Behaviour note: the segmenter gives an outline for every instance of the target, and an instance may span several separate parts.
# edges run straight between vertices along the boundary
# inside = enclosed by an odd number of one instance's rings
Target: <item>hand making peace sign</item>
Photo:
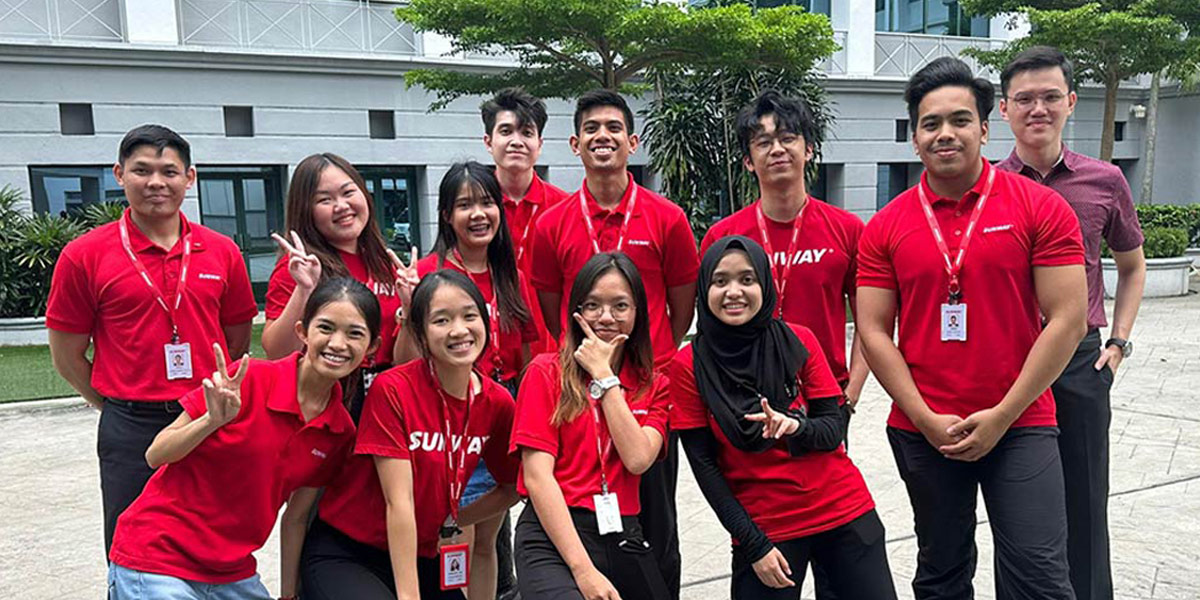
[[[584,338],[574,353],[574,358],[589,374],[594,379],[600,379],[613,375],[611,359],[620,349],[629,336],[625,334],[619,334],[610,342],[605,341],[595,334],[591,327],[577,311],[573,316],[581,328],[584,334]]]
[[[418,249],[414,246],[411,252],[411,262],[406,266],[390,247],[387,252],[395,268],[397,274],[395,284],[397,296],[400,300],[401,306],[407,308],[410,304],[413,290],[420,281],[417,269],[418,255]]]
[[[272,233],[272,237],[283,250],[289,254],[288,270],[297,286],[312,291],[320,280],[321,272],[321,265],[319,259],[314,255],[308,253],[299,235],[294,231],[289,231],[293,243],[290,243],[277,233]]]
[[[762,438],[773,439],[778,439],[785,436],[794,434],[801,426],[800,421],[784,413],[773,410],[766,398],[760,398],[763,412],[747,414],[744,418],[751,421],[764,423]]]
[[[202,385],[204,392],[208,418],[216,427],[220,427],[232,421],[237,415],[241,407],[240,388],[248,370],[250,360],[248,355],[243,355],[237,373],[230,375],[224,354],[219,344],[214,343],[213,347],[216,361],[216,370],[210,377],[203,380]]]

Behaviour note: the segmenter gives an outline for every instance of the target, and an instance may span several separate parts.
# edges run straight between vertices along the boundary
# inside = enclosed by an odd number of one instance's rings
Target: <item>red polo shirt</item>
[[[241,408],[236,418],[211,434],[181,460],[158,468],[139,497],[119,518],[110,555],[111,561],[127,568],[206,583],[225,584],[254,576],[257,564],[252,554],[263,546],[274,527],[279,510],[297,488],[324,486],[340,469],[352,443],[354,426],[342,403],[340,387],[335,384],[325,410],[306,424],[297,400],[298,352],[274,361],[253,359],[241,388]],[[193,420],[207,412],[202,389],[194,389],[179,401]]]
[[[779,222],[763,216],[772,249],[771,264],[777,274],[789,269],[786,285],[779,303],[784,321],[804,325],[816,335],[838,382],[845,384],[848,380],[846,332],[846,302],[855,300],[858,242],[865,226],[858,216],[810,196],[801,216],[800,231],[796,247],[788,256],[796,220]],[[706,234],[701,244],[701,257],[716,240],[731,235],[744,235],[763,245],[764,240],[758,225],[757,214],[761,201],[757,201],[715,224]]]
[[[380,305],[381,313],[381,344],[375,355],[364,360],[364,366],[383,365],[391,364],[394,344],[398,331],[395,315],[396,310],[400,305],[400,301],[394,290],[394,281],[384,282],[376,282],[371,276],[360,256],[338,250],[338,255],[352,277],[373,291]],[[265,316],[269,319],[277,319],[282,313],[297,285],[288,270],[288,255],[283,255],[275,266],[268,283],[266,295]]]
[[[604,469],[610,491],[617,494],[622,515],[631,516],[640,513],[639,478],[625,468],[615,447],[610,445],[610,437],[602,408],[600,412],[601,427],[599,432],[590,408],[566,424],[554,425],[551,420],[561,397],[561,373],[557,354],[541,354],[531,362],[518,393],[519,400],[509,451],[516,454],[523,448],[547,452],[556,458],[554,474],[568,506],[595,511],[593,495],[601,493],[600,460],[597,438],[605,449]],[[670,403],[668,378],[654,373],[641,395],[634,396],[646,379],[634,365],[626,363],[618,375],[628,403],[635,418],[641,426],[653,428],[666,437]],[[518,477],[518,492],[525,497],[529,496],[522,477]]]
[[[502,379],[509,380],[519,376],[522,366],[522,344],[531,344],[538,340],[538,334],[531,310],[531,318],[518,329],[504,329],[502,322],[499,332],[493,330],[491,335],[498,336],[499,346],[498,356],[494,345],[490,342],[476,363],[477,367],[486,375],[490,376],[499,365]],[[488,304],[488,312],[492,311],[495,294],[490,271],[481,273],[468,273],[453,261],[445,260],[441,268],[451,269],[468,275],[480,290]],[[437,254],[432,254],[418,261],[418,275],[422,277],[439,269]],[[536,304],[536,300],[530,296],[528,286],[523,275],[518,271],[518,287],[522,293],[524,301],[529,308]]]
[[[527,275],[530,275],[533,255],[534,225],[537,219],[546,211],[570,196],[567,192],[541,179],[535,171],[529,188],[522,199],[518,202],[505,195],[503,199],[503,206],[515,253],[519,256],[518,268]]]
[[[895,290],[898,302],[898,345],[920,393],[934,413],[964,416],[997,405],[1015,381],[1042,327],[1033,279],[1033,267],[1084,264],[1078,219],[1060,195],[1023,177],[997,170],[993,189],[966,254],[960,278],[964,303],[968,309],[966,342],[940,342],[940,305],[947,300],[948,282],[944,259],[928,226],[915,186],[898,196],[869,221],[859,246],[858,285]],[[920,185],[924,187],[953,256],[992,168],[986,161],[979,182],[959,201],[936,197],[923,174]],[[1055,425],[1055,406],[1050,390],[1045,390],[1014,423],[1014,427]],[[915,432],[915,426],[895,404],[887,424]]]
[[[730,443],[700,395],[695,380],[692,346],[688,344],[678,352],[669,367],[672,394],[671,429],[709,428],[719,442],[718,459],[721,470],[735,497],[760,529],[775,543],[799,538],[830,530],[852,521],[875,506],[861,474],[842,447],[830,452],[810,452],[798,457],[791,456],[783,441],[760,453],[751,453],[738,449]],[[792,329],[810,354],[798,374],[801,390],[792,408],[807,407],[807,399],[840,397],[842,392],[829,367],[819,342],[808,328],[792,324]]]
[[[683,210],[661,196],[636,184],[630,176],[625,195],[611,211],[600,208],[584,184],[582,188],[589,218],[593,224],[601,252],[616,251],[631,194],[636,187],[638,195],[622,248],[639,269],[647,296],[651,335],[656,365],[664,366],[676,351],[667,304],[667,289],[696,281],[699,265],[692,229]],[[569,313],[566,306],[574,280],[584,264],[595,254],[577,193],[545,212],[535,225],[533,252],[538,256],[532,267],[532,283],[538,291],[562,293],[561,325],[569,324]]]
[[[49,329],[78,334],[91,334],[94,352],[91,386],[104,397],[141,401],[174,401],[195,388],[217,368],[211,345],[218,342],[227,353],[223,327],[251,322],[257,312],[247,271],[238,247],[230,239],[202,225],[190,223],[180,212],[183,236],[169,251],[152,243],[131,220],[128,208],[122,217],[128,228],[132,248],[169,305],[173,305],[182,266],[183,240],[191,233],[191,258],[184,295],[175,316],[181,342],[191,345],[193,378],[167,381],[164,345],[172,341],[171,320],[123,250],[117,221],[97,227],[68,244],[60,255],[54,270],[46,312],[46,322]]]
[[[427,361],[418,359],[381,373],[373,382],[364,405],[355,452],[335,479],[327,488],[320,504],[320,518],[354,540],[387,550],[386,503],[372,456],[388,457],[411,461],[419,556],[436,557],[439,530],[449,512],[450,492],[450,469],[447,465],[444,442],[445,421],[443,405]],[[460,478],[464,486],[482,455],[492,476],[502,484],[513,484],[518,464],[507,452],[513,416],[513,401],[507,390],[489,378],[483,377],[483,388],[470,409],[466,462]],[[449,397],[452,449],[461,448],[461,434],[466,413],[466,399]]]

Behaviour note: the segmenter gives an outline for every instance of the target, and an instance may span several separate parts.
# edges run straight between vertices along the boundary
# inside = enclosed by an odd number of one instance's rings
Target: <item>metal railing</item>
[[[0,0],[0,39],[58,42],[63,41],[113,42],[125,42],[121,17],[120,0]]]
[[[847,72],[847,45],[848,31],[844,30],[834,30],[833,35],[835,43],[840,47],[834,54],[820,63],[818,67],[821,70],[830,75],[845,75]]]
[[[420,54],[419,38],[409,26],[396,20],[393,10],[402,3],[371,0],[177,0],[181,44],[185,46],[208,46],[287,51],[309,53],[411,55]]]
[[[945,56],[957,57],[965,61],[979,76],[997,79],[999,74],[979,64],[976,60],[960,53],[965,49],[975,47],[991,50],[1002,47],[1006,41],[987,38],[964,37],[898,33],[875,32],[875,75],[881,77],[907,78],[933,59]]]

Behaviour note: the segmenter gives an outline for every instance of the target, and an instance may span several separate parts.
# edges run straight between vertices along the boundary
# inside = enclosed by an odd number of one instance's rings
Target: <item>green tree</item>
[[[517,65],[494,73],[458,68],[412,70],[405,75],[407,84],[423,86],[437,95],[432,109],[440,109],[459,96],[489,93],[516,84],[542,97],[571,98],[586,90],[601,87],[628,93],[642,93],[648,86],[642,77],[649,67],[706,70],[752,65],[758,68],[792,69],[796,65],[810,66],[836,50],[830,23],[824,16],[808,14],[798,7],[783,7],[754,11],[744,4],[694,10],[672,3],[637,0],[413,0],[410,5],[396,9],[396,16],[419,31],[433,32],[449,37],[454,52],[512,57]]]
[[[1151,2],[1194,4],[1196,0],[1105,0],[1085,3],[1078,0],[962,0],[964,10],[989,17],[1010,12],[1027,15],[1031,26],[1030,34],[1007,44],[1004,48],[992,51],[974,49],[966,51],[984,63],[1000,69],[1019,51],[1033,45],[1046,45],[1058,47],[1073,61],[1079,78],[1100,83],[1106,88],[1100,158],[1109,162],[1113,153],[1117,92],[1122,81],[1143,74],[1160,72],[1188,54],[1188,43],[1184,37],[1184,27],[1174,18],[1154,12],[1146,5]]]

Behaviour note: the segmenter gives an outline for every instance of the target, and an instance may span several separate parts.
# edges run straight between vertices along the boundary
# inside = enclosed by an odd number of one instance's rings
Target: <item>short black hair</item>
[[[620,94],[608,89],[595,89],[580,96],[577,101],[574,116],[574,124],[575,134],[578,135],[581,129],[583,116],[586,112],[595,108],[609,106],[619,108],[623,113],[626,128],[628,133],[632,133],[634,129],[634,116],[626,101]]]
[[[519,126],[530,124],[536,125],[539,137],[543,133],[548,117],[545,103],[540,99],[526,92],[523,88],[511,87],[499,91],[494,97],[481,105],[481,112],[486,134],[491,135],[493,133],[497,116],[501,111],[512,111],[516,117]]]
[[[803,99],[787,97],[775,90],[765,90],[740,111],[736,118],[736,129],[743,156],[750,157],[750,142],[763,128],[760,121],[767,115],[774,115],[776,132],[785,130],[803,137],[807,146],[811,147],[815,146],[820,137],[820,129],[812,110]]]
[[[905,88],[904,97],[908,109],[910,124],[913,132],[917,131],[920,104],[924,97],[936,89],[948,86],[964,87],[970,90],[975,97],[977,110],[981,122],[987,122],[995,104],[995,88],[988,80],[975,77],[969,66],[961,60],[951,57],[942,57],[934,60],[923,67],[910,78]]]
[[[155,146],[160,157],[165,148],[170,147],[178,153],[184,164],[185,169],[191,167],[190,144],[178,134],[165,126],[154,124],[144,124],[129,131],[122,140],[119,147],[119,163],[123,165],[132,155],[136,149],[142,146]]]
[[[1057,48],[1049,46],[1039,45],[1030,47],[1020,52],[1006,65],[1001,74],[1001,95],[1007,97],[1008,86],[1013,76],[1023,72],[1058,67],[1062,72],[1070,93],[1075,91],[1074,70],[1072,62]]]

